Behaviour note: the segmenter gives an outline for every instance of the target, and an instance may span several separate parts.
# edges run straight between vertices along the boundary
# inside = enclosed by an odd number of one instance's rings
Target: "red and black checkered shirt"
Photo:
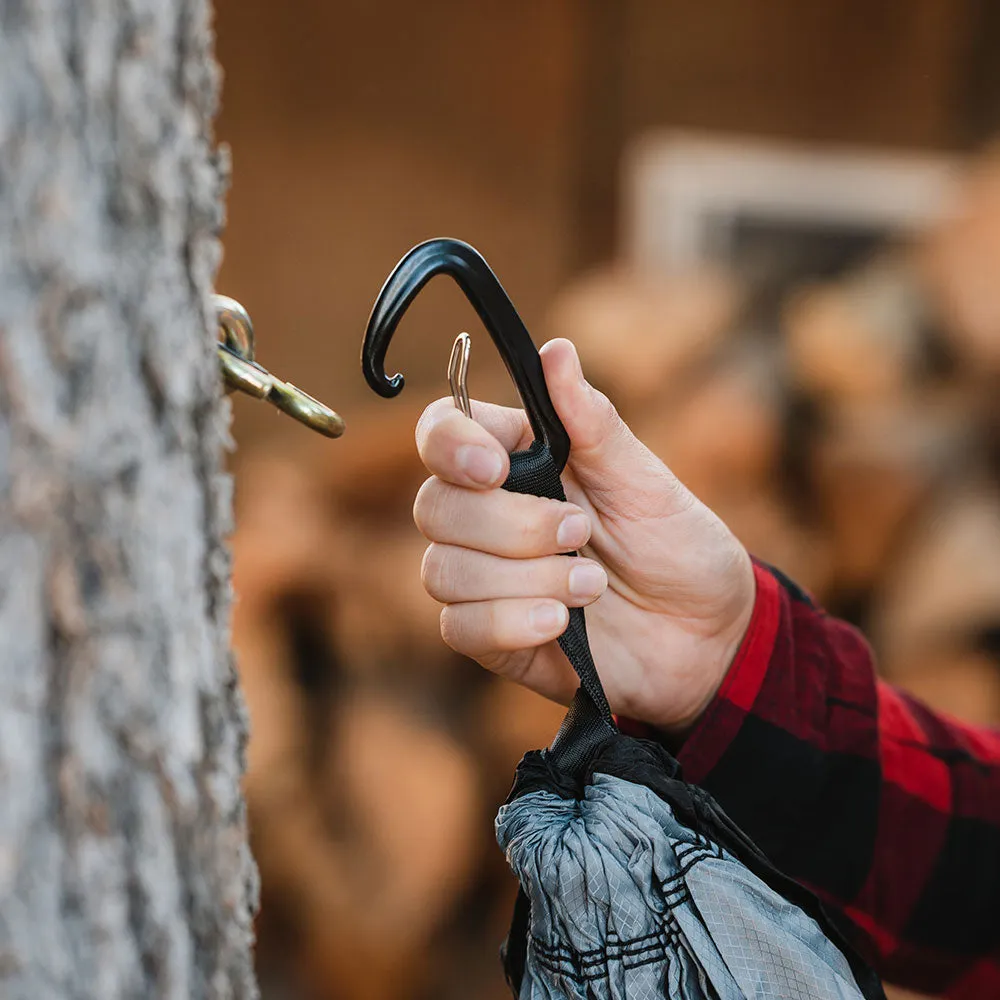
[[[923,992],[971,1000],[1000,997],[1000,735],[946,718],[876,678],[871,650],[857,629],[824,613],[797,586],[774,569],[756,564],[758,599],[746,638],[720,692],[678,752],[687,780],[705,787],[778,867],[812,889],[833,910],[849,918],[860,949],[885,980]]]

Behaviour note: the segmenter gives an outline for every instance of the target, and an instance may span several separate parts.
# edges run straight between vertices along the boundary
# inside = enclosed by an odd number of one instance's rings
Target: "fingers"
[[[590,385],[586,380],[575,345],[563,337],[545,343],[540,353],[547,386],[556,409],[570,436],[574,453],[588,453],[600,450],[614,450],[621,446],[620,438],[627,433],[627,429],[608,398]]]
[[[423,534],[431,541],[468,548],[495,555],[521,559],[553,555],[581,548],[590,537],[591,524],[586,514],[574,504],[498,490],[474,492],[433,477],[423,484],[414,503],[414,521]]]
[[[535,647],[551,641],[561,635],[568,625],[568,609],[558,601],[520,598],[448,605],[441,612],[441,633],[446,643],[457,652],[476,659],[491,657],[497,653],[514,652]]]
[[[446,605],[441,614],[441,635],[454,650],[484,662],[549,643],[566,630],[569,606],[583,606],[596,600],[607,587],[607,573],[594,561],[559,554],[582,547],[590,537],[591,521],[577,505],[498,490],[509,470],[508,452],[526,448],[534,438],[523,411],[474,402],[474,420],[467,419],[446,399],[427,407],[417,426],[416,439],[421,458],[433,476],[420,489],[414,505],[414,522],[431,542],[421,572],[427,592]],[[562,685],[571,694],[574,679],[562,677]],[[547,676],[537,682],[543,687],[554,680]]]
[[[606,590],[608,580],[605,569],[590,559],[557,555],[533,559],[507,559],[456,546],[433,544],[426,551],[421,570],[423,584],[430,596],[443,603],[464,603],[516,598],[543,598],[554,599],[567,606],[584,606],[593,602]]]
[[[570,464],[577,480],[598,513],[616,518],[647,516],[667,516],[689,509],[695,500],[664,464],[632,434],[608,398],[587,383],[574,345],[566,339],[556,339],[544,345],[540,353],[545,377],[553,403],[572,440]]]
[[[416,437],[419,454],[429,471],[450,483],[485,490],[500,485],[509,471],[508,453],[527,446],[531,440],[530,429],[523,411],[482,403],[473,403],[473,421],[467,418],[456,409],[451,399],[441,399],[427,407],[417,424]]]

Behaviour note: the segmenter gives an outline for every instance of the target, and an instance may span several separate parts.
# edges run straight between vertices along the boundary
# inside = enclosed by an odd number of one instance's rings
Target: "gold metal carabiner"
[[[227,296],[217,294],[213,297],[218,325],[222,338],[216,346],[221,369],[228,390],[242,391],[258,399],[264,399],[310,428],[330,438],[337,438],[344,433],[344,421],[337,413],[291,383],[279,379],[254,360],[254,331],[248,312],[239,302]]]

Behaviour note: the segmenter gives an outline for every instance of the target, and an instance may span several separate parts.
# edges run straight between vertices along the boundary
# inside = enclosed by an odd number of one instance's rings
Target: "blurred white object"
[[[648,134],[635,142],[624,158],[623,251],[627,260],[637,267],[675,271],[706,263],[737,264],[741,227],[749,226],[814,240],[835,237],[837,233],[871,234],[873,238],[907,237],[945,218],[956,199],[960,160],[944,155],[796,145],[764,140],[668,132]]]

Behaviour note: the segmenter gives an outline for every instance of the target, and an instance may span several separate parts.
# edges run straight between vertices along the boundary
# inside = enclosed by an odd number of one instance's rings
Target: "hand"
[[[595,662],[613,711],[678,734],[693,724],[715,695],[744,636],[756,597],[753,571],[747,552],[718,517],[693,496],[654,455],[633,436],[608,399],[585,381],[573,344],[556,339],[541,349],[542,364],[552,400],[573,444],[563,479],[569,503],[510,493],[499,489],[509,469],[508,452],[527,448],[533,436],[523,411],[474,402],[472,421],[462,415],[448,398],[426,408],[415,431],[420,456],[432,475],[419,490],[414,507],[414,521],[430,542],[423,561],[423,582],[430,595],[444,603],[440,629],[447,644],[495,672],[562,703],[569,703],[579,682],[556,641],[568,623],[568,606],[588,606],[588,629]],[[578,558],[560,555],[570,549],[582,552]]]

